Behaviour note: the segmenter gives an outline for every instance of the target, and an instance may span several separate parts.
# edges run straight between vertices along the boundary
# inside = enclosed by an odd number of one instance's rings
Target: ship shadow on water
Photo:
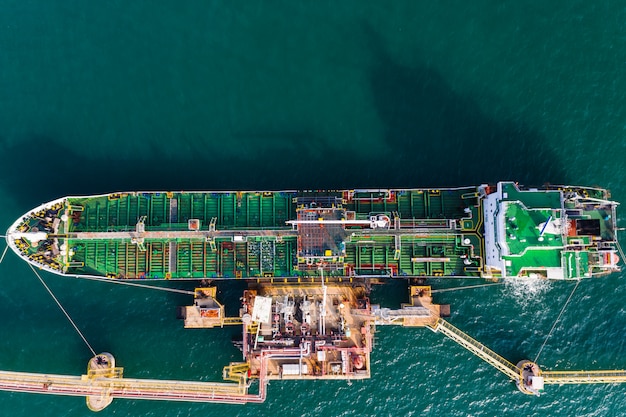
[[[498,120],[487,114],[470,94],[456,92],[437,69],[424,62],[406,66],[396,63],[385,47],[382,39],[370,26],[364,25],[364,31],[373,55],[374,64],[370,76],[370,83],[376,109],[385,129],[384,138],[393,153],[385,167],[397,167],[396,182],[405,185],[416,184],[420,186],[446,186],[469,185],[506,180],[518,181],[527,185],[540,185],[546,183],[563,183],[567,181],[558,157],[546,143],[546,139],[536,130],[522,121],[511,118]]]
[[[0,185],[27,210],[43,201],[71,194],[87,194],[131,190],[192,190],[327,189],[366,187],[415,187],[471,185],[502,180],[514,180],[529,185],[568,182],[558,157],[539,132],[518,119],[497,120],[487,114],[469,94],[456,92],[436,68],[424,63],[408,66],[394,61],[383,40],[370,26],[365,25],[359,36],[369,58],[367,87],[383,130],[382,138],[368,132],[362,132],[356,137],[368,138],[352,146],[365,148],[374,140],[382,143],[387,150],[381,153],[352,152],[333,143],[334,138],[321,136],[315,126],[263,127],[263,115],[259,116],[258,131],[241,133],[225,132],[220,140],[207,138],[188,140],[183,136],[158,143],[143,137],[140,155],[114,150],[105,153],[89,152],[89,140],[71,147],[62,138],[47,134],[34,135],[19,141],[0,140]],[[220,147],[240,148],[242,152],[220,153]],[[189,150],[183,154],[171,152],[183,147]],[[205,150],[210,146],[217,151],[211,154]]]
[[[367,184],[360,175],[356,175],[354,171],[362,161],[347,160],[341,155],[332,155],[332,148],[325,149],[325,141],[308,134],[291,132],[291,136],[298,139],[286,149],[270,149],[262,144],[265,135],[274,137],[275,133],[258,135],[250,145],[254,150],[255,158],[217,155],[207,157],[200,150],[202,143],[192,144],[185,156],[171,156],[167,149],[148,143],[144,154],[137,158],[127,154],[88,154],[89,143],[85,143],[84,147],[70,147],[52,137],[44,135],[33,135],[26,139],[10,144],[0,137],[0,186],[26,211],[46,201],[69,195],[85,195],[123,191],[157,191],[180,190],[190,191],[231,190],[268,190],[348,187],[355,184]],[[309,155],[311,143],[326,156],[322,157]]]

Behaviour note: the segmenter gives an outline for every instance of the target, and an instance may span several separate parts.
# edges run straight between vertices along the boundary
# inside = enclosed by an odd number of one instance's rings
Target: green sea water
[[[367,1],[153,1],[0,0],[0,224],[8,225],[33,206],[60,196],[124,190],[178,190],[454,186],[514,179],[524,184],[563,183],[608,186],[616,200],[626,203],[626,70],[626,5],[621,1]],[[147,401],[115,400],[101,416],[519,416],[617,416],[626,415],[625,385],[549,386],[539,399],[522,395],[503,375],[439,334],[421,329],[379,328],[370,380],[349,384],[344,381],[271,382],[265,404],[240,406]],[[129,377],[220,380],[222,366],[241,357],[229,340],[239,329],[185,331],[175,317],[176,306],[191,302],[183,295],[52,276],[43,276],[96,350],[113,352]],[[82,374],[90,353],[24,262],[10,253],[0,267],[0,369],[71,374]],[[522,286],[511,284],[438,294],[435,301],[452,304],[451,322],[512,361],[535,358],[574,284],[553,282]],[[581,282],[538,360],[545,369],[626,369],[626,291],[623,273],[605,278]],[[82,398],[0,392],[0,416],[90,416]],[[373,300],[392,307],[406,300],[406,284],[400,282],[373,290]],[[221,296],[235,312],[242,285],[221,285]],[[477,281],[434,281],[433,288],[468,285]],[[166,286],[190,289],[194,283],[162,283]],[[620,211],[618,222],[626,226],[626,214]]]

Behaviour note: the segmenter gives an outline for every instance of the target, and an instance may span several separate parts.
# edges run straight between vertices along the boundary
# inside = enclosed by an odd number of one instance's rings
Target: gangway
[[[626,370],[567,371],[543,371],[530,361],[522,361],[516,365],[507,360],[443,319],[439,318],[434,326],[429,326],[432,330],[443,334],[500,371],[516,382],[521,391],[528,394],[539,394],[528,387],[528,380],[524,386],[527,376],[536,376],[542,379],[541,385],[546,384],[558,385],[563,384],[594,384],[617,383],[626,383]],[[535,365],[534,372],[529,373],[529,369]],[[523,366],[530,364],[530,368]]]
[[[439,318],[436,323],[431,329],[441,333],[476,355],[506,375],[513,380],[519,380],[520,376],[520,371],[518,367],[471,337],[445,320]]]

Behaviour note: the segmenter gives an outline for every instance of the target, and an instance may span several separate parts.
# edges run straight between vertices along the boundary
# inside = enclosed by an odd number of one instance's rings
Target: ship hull
[[[12,250],[32,265],[56,274],[80,277],[118,279],[229,279],[303,281],[312,280],[323,274],[328,280],[441,277],[577,279],[604,275],[618,270],[615,204],[605,189],[584,187],[547,187],[526,189],[514,183],[502,183],[459,188],[273,191],[133,192],[61,198],[41,205],[16,220],[7,231],[7,241]]]

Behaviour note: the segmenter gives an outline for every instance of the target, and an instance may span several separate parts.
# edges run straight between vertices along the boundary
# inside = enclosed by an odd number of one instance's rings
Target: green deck
[[[76,252],[72,261],[85,263],[80,267],[74,267],[69,274],[105,274],[122,278],[242,278],[318,276],[319,270],[298,270],[294,264],[297,254],[297,235],[280,237],[248,237],[245,242],[235,242],[229,237],[217,237],[211,242],[204,239],[146,240],[144,251],[130,241],[120,240],[67,240]],[[121,194],[111,198],[106,196],[87,199],[69,199],[70,204],[85,208],[69,230],[73,232],[133,231],[138,218],[145,216],[146,230],[188,230],[188,219],[198,219],[206,229],[215,218],[215,229],[236,231],[265,229],[272,232],[291,231],[292,227],[284,223],[296,217],[295,199],[299,196],[308,197],[309,193],[265,193],[244,192],[240,193],[173,193],[170,198],[164,193]],[[396,255],[394,235],[364,235],[360,230],[345,246],[344,268],[328,271],[327,275],[344,276],[347,268],[352,269],[355,275],[387,275],[391,270],[400,275],[463,275],[464,269],[458,255],[469,253],[468,249],[460,247],[460,234],[442,235],[438,229],[433,236],[418,237],[402,234],[400,254]],[[438,191],[424,190],[399,192],[395,201],[380,198],[377,192],[355,193],[353,201],[344,205],[347,210],[366,216],[371,212],[382,213],[397,213],[401,219],[416,219],[416,226],[440,225],[450,218],[459,218],[464,215],[460,191]],[[412,258],[442,258],[451,257],[450,261],[411,262]],[[343,192],[324,193],[323,197],[342,198]],[[170,256],[175,246],[177,256]]]

